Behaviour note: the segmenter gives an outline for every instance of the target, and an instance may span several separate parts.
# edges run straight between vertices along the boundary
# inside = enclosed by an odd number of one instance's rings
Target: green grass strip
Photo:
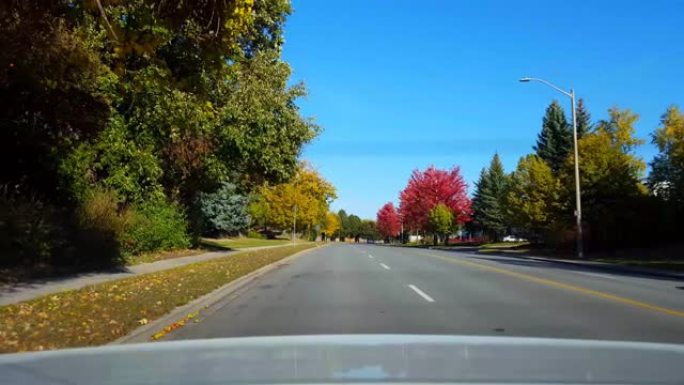
[[[106,344],[129,333],[139,326],[165,315],[176,307],[187,303],[257,269],[280,260],[297,252],[314,247],[316,243],[307,243],[241,253],[158,272],[85,287],[81,289],[63,292],[16,304],[0,307],[0,352],[14,352],[52,349]]]

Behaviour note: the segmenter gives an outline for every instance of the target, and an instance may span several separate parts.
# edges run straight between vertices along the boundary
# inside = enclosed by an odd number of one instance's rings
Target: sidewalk
[[[154,262],[122,267],[115,270],[82,273],[69,276],[41,279],[13,284],[6,284],[0,285],[0,306],[7,305],[62,291],[79,289],[86,286],[100,283],[169,269],[193,263],[205,261],[230,255],[239,252],[250,251],[281,246],[264,246],[234,250],[214,251],[196,255],[163,260]]]

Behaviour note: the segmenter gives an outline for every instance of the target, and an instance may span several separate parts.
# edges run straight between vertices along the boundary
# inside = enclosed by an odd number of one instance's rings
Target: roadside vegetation
[[[106,344],[129,333],[136,328],[152,321],[179,306],[187,303],[257,269],[280,260],[295,253],[314,247],[314,242],[292,246],[286,246],[242,253],[150,274],[89,286],[79,290],[62,292],[0,308],[0,352],[13,352]]]
[[[296,230],[302,238],[315,238],[315,231],[323,226],[335,189],[308,165],[300,163],[301,148],[319,134],[321,128],[298,112],[297,100],[307,93],[302,84],[290,81],[291,67],[281,59],[284,22],[292,10],[289,0],[264,0],[159,2],[155,0],[113,1],[60,1],[11,0],[0,5],[0,96],[4,102],[0,117],[0,163],[0,271],[18,279],[158,260],[177,255],[176,251],[200,246],[200,238],[246,235],[252,227],[268,227],[268,235],[292,228],[292,212],[296,204],[299,218]],[[288,200],[289,186],[299,186],[297,200]],[[267,213],[249,210],[256,203]]]
[[[201,241],[202,245],[209,247],[223,248],[228,249],[239,249],[255,247],[275,246],[292,244],[294,242],[290,239],[284,239],[280,238],[274,239],[241,237],[239,238],[225,238],[219,239],[203,238]],[[307,243],[308,241],[299,239],[295,239],[295,244]]]
[[[465,186],[460,176],[447,177],[448,173],[458,173],[458,169],[414,171],[407,186],[400,194],[398,209],[391,201],[384,205],[377,213],[377,229],[384,241],[451,246],[479,246],[480,251],[540,254],[573,258],[576,237],[574,161],[572,128],[560,104],[554,100],[546,110],[533,153],[523,156],[513,172],[506,173],[498,153],[494,155],[488,167],[483,168],[473,190],[472,199],[464,195]],[[647,258],[642,251],[646,248],[662,250],[664,245],[676,243],[682,238],[677,229],[684,228],[684,114],[675,106],[668,107],[650,138],[660,151],[650,162],[650,173],[646,175],[647,163],[636,154],[636,149],[646,141],[635,136],[635,125],[640,117],[629,109],[611,108],[604,119],[593,122],[584,101],[580,98],[577,109],[578,147],[585,247],[590,258],[609,260],[604,256],[620,250],[635,257],[631,259],[612,258],[617,263],[669,266],[677,269],[679,265],[668,261],[674,259],[684,260],[682,253],[663,252],[659,255]],[[529,245],[512,242],[499,243],[506,238],[514,241],[525,240]]]
[[[126,264],[129,266],[145,263],[151,263],[165,260],[198,255],[206,252],[210,250],[199,248],[195,248],[193,249],[181,249],[166,251],[160,251],[130,256],[126,258]]]
[[[605,119],[593,123],[583,100],[579,101],[577,113],[579,161],[585,246],[589,252],[589,257],[597,258],[621,249],[628,253],[647,248],[661,249],[662,245],[678,241],[680,237],[676,230],[684,225],[684,134],[684,116],[676,106],[667,107],[660,124],[650,138],[660,151],[650,163],[652,171],[646,176],[646,162],[636,155],[635,149],[644,143],[644,139],[635,137],[635,125],[640,117],[629,109],[610,108]],[[575,206],[572,129],[560,104],[554,100],[547,109],[533,153],[521,158],[515,170],[509,174],[505,173],[497,153],[488,167],[483,170],[475,188],[473,203],[473,221],[466,226],[467,231],[497,241],[510,234],[527,239],[534,244],[530,249],[531,254],[545,249],[545,253],[571,256],[576,236],[574,212]],[[671,255],[661,253],[657,258],[668,259]],[[647,259],[642,252],[638,259]]]

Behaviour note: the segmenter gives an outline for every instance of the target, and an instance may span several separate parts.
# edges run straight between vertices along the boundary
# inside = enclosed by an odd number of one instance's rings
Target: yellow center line
[[[482,270],[494,272],[514,277],[531,282],[576,292],[591,296],[597,297],[628,305],[674,316],[684,318],[684,311],[680,311],[651,304],[595,290],[585,288],[556,281],[527,274],[516,272],[509,270],[460,259],[456,259],[417,251],[417,253],[434,258],[440,259],[452,263],[471,267]]]

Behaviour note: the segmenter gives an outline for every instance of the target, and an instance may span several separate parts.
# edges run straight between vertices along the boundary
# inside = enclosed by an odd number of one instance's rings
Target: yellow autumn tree
[[[251,205],[252,216],[255,221],[265,226],[288,230],[295,224],[297,231],[309,231],[318,226],[325,227],[330,203],[336,198],[335,187],[308,164],[302,163],[297,172],[290,182],[273,186],[264,186],[259,191]]]
[[[599,121],[595,130],[583,136],[578,144],[583,226],[588,247],[612,247],[639,236],[642,231],[641,226],[643,209],[639,209],[647,195],[647,190],[642,180],[647,164],[636,154],[636,148],[645,142],[636,136],[635,124],[638,120],[638,115],[628,109],[610,108],[608,119]],[[571,152],[559,177],[562,186],[561,197],[563,204],[562,215],[571,229],[574,221],[573,214],[575,207],[574,157]]]
[[[558,180],[553,174],[551,169],[545,161],[536,155],[529,155],[520,159],[516,169],[512,174],[506,202],[508,220],[514,226],[532,240],[540,240],[547,234],[553,223],[559,203],[560,185]]]
[[[341,226],[341,222],[340,218],[336,213],[332,212],[328,212],[326,215],[325,225],[322,231],[325,233],[326,237],[330,238],[334,237],[336,233],[340,230]]]

